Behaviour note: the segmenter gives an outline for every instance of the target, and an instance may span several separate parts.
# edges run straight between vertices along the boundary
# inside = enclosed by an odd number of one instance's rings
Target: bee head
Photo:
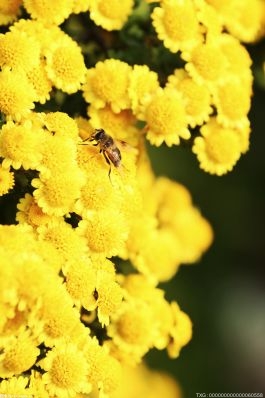
[[[91,140],[95,140],[98,141],[103,139],[103,138],[106,134],[104,130],[102,129],[95,129],[95,132],[92,134],[91,139]]]

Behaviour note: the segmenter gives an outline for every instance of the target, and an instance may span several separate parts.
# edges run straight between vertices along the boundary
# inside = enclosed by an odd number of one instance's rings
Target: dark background
[[[194,324],[192,341],[182,351],[179,358],[175,360],[169,360],[166,353],[154,351],[146,358],[152,367],[166,369],[178,379],[183,389],[185,397],[196,397],[196,392],[261,392],[265,393],[265,224],[264,212],[265,170],[264,164],[265,152],[265,91],[255,86],[250,118],[252,129],[250,150],[242,156],[233,171],[222,177],[208,175],[199,169],[196,158],[188,148],[149,148],[154,168],[158,175],[166,175],[184,184],[192,193],[194,202],[213,226],[215,235],[214,243],[198,264],[181,267],[173,280],[163,286],[166,290],[166,297],[170,300],[176,300],[184,311],[189,314]]]

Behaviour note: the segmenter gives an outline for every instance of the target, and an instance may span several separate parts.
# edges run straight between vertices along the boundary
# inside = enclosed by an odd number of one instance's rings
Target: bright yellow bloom
[[[0,65],[2,68],[6,66],[13,70],[19,68],[26,72],[30,71],[33,67],[36,67],[39,62],[40,54],[40,46],[36,39],[32,38],[23,32],[12,31],[14,32],[9,32],[0,35]]]
[[[201,24],[202,32],[207,35],[207,40],[209,40],[212,36],[213,40],[218,37],[221,33],[223,29],[222,20],[217,10],[205,1],[208,1],[206,0],[194,0],[194,1],[196,8],[196,16],[198,20]]]
[[[18,210],[17,214],[16,215],[16,220],[21,223],[27,223],[33,226],[34,227],[44,224],[48,223],[51,219],[51,216],[47,215],[43,211],[38,205],[35,200],[34,197],[27,193],[24,198],[21,198],[17,206]]]
[[[162,40],[164,44],[171,52],[175,53],[179,51],[188,50],[195,47],[198,43],[202,41],[202,36],[200,33],[199,23],[196,17],[196,11],[193,2],[190,0],[182,1],[184,0],[163,0],[160,7],[155,8],[151,16],[153,20],[153,24],[160,40]]]
[[[8,2],[5,0],[1,0],[0,3],[0,25],[6,25],[15,20],[18,16],[20,12],[20,7],[22,3],[22,0],[9,0]]]
[[[217,110],[217,121],[225,127],[232,128],[242,128],[248,125],[249,121],[248,120],[247,115],[250,109],[251,101],[252,87],[248,84],[242,84],[242,82],[233,80],[229,80],[220,85],[217,88],[214,97],[214,102],[216,106]]]
[[[175,302],[171,303],[172,312],[174,319],[174,325],[170,333],[171,338],[167,348],[168,353],[171,358],[177,358],[179,355],[181,349],[191,340],[192,334],[192,324],[190,319],[187,314],[180,310],[179,305]]]
[[[91,390],[91,384],[87,381],[88,369],[88,364],[82,351],[81,351],[72,343],[68,341],[62,341],[57,343],[53,349],[47,353],[46,357],[40,362],[41,367],[47,372],[42,376],[42,380],[51,396],[55,395],[64,398],[75,396],[75,394],[80,392],[85,393],[89,393]]]
[[[13,188],[15,182],[14,181],[14,173],[9,170],[10,169],[4,168],[3,168],[1,164],[0,166],[0,196],[4,195],[5,194],[11,189]]]
[[[44,60],[41,60],[37,66],[30,70],[31,71],[27,73],[27,78],[30,83],[33,87],[35,91],[36,102],[43,104],[48,100],[50,99],[50,95],[52,88],[52,83],[50,79],[49,79],[46,71],[45,66]]]
[[[4,157],[3,166],[6,167],[12,165],[13,168],[18,169],[22,166],[25,169],[34,169],[39,167],[42,157],[40,150],[44,139],[42,130],[34,130],[31,122],[27,121],[22,124],[16,124],[10,121],[5,124],[2,128],[0,138],[0,155]]]
[[[46,69],[48,76],[56,87],[69,94],[74,93],[81,88],[81,84],[85,82],[85,74],[86,70],[83,57],[81,51],[81,49],[75,41],[65,34],[59,39],[54,42],[46,52]]]
[[[122,2],[118,0],[113,0],[110,2],[103,0],[89,0],[89,5],[90,17],[96,24],[101,26],[108,31],[121,29],[127,20],[129,15],[131,12],[134,4],[134,0],[123,0]]]
[[[202,124],[209,119],[209,116],[212,111],[211,104],[211,97],[209,89],[205,86],[196,82],[192,77],[190,77],[186,71],[182,69],[176,69],[173,75],[168,76],[168,82],[166,86],[167,87],[175,88],[182,94],[185,105],[185,109],[187,114],[187,118],[188,124],[192,127]]]
[[[59,0],[55,2],[51,0],[24,0],[24,6],[33,19],[38,19],[42,21],[46,24],[54,24],[59,25],[67,18],[68,18],[72,10],[74,0]]]
[[[21,395],[31,395],[32,391],[31,388],[27,388],[28,381],[28,377],[20,376],[18,377],[13,377],[9,379],[5,380],[2,380],[0,384],[0,390],[2,394],[5,394],[10,395],[8,394],[16,395],[20,394]]]
[[[122,110],[130,107],[130,102],[128,94],[129,80],[132,68],[124,62],[114,59],[106,59],[108,60],[98,62],[94,68],[88,69],[84,86],[83,84],[84,98],[88,103],[92,103],[95,108],[103,108],[109,104],[113,111],[118,113]]]
[[[145,110],[144,117],[147,124],[147,139],[154,145],[159,146],[164,142],[169,146],[175,145],[179,144],[181,138],[187,139],[190,138],[190,133],[187,127],[187,117],[183,99],[177,91],[167,88],[166,89],[158,91],[152,98]]]
[[[70,117],[67,113],[61,112],[50,112],[43,115],[43,121],[45,128],[47,128],[52,134],[58,136],[56,137],[69,138],[76,140],[78,136],[78,127],[76,121]]]
[[[78,14],[82,12],[84,12],[88,11],[90,3],[90,0],[74,0],[72,12]]]
[[[20,120],[22,116],[26,116],[34,106],[33,102],[37,98],[33,87],[27,79],[25,74],[21,71],[14,71],[6,68],[0,72],[0,111],[4,113],[8,117],[18,120]]]
[[[0,374],[2,378],[11,377],[14,375],[18,375],[26,371],[32,367],[35,363],[40,351],[37,347],[37,345],[30,336],[26,332],[11,341],[5,348],[4,352],[0,356]]]
[[[132,72],[130,76],[130,82],[128,90],[129,95],[131,102],[131,107],[134,114],[140,119],[142,118],[141,111],[141,107],[143,100],[147,97],[151,99],[152,95],[156,92],[159,87],[158,75],[154,72],[149,69],[146,65],[134,65]]]
[[[223,175],[232,169],[240,157],[241,149],[240,137],[236,130],[231,128],[225,128],[221,125],[213,118],[208,123],[201,127],[201,131],[202,137],[195,137],[194,144],[192,150],[197,156],[201,168],[211,174]]]

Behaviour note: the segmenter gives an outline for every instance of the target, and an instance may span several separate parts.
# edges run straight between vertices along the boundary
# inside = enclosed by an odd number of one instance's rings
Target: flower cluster
[[[169,303],[158,283],[167,281],[175,275],[180,265],[197,262],[212,243],[213,233],[211,226],[194,204],[189,192],[184,186],[165,177],[156,177],[152,170],[144,139],[159,147],[164,142],[169,146],[181,144],[182,140],[189,140],[202,168],[219,176],[229,171],[248,148],[250,129],[247,115],[250,104],[252,78],[250,57],[240,41],[252,42],[262,34],[261,1],[255,0],[247,30],[243,30],[244,21],[250,10],[250,1],[220,2],[201,0],[178,1],[164,0],[154,7],[143,0],[138,0],[138,6],[144,4],[158,37],[172,54],[179,53],[185,65],[168,76],[163,87],[159,74],[146,65],[131,65],[119,59],[98,57],[91,67],[87,67],[86,46],[73,39],[62,24],[82,12],[90,16],[91,31],[100,28],[103,36],[122,28],[133,11],[134,1],[68,0],[13,0],[9,2],[0,0],[0,25],[6,25],[0,37],[0,105],[1,119],[0,142],[0,199],[16,205],[14,218],[0,226],[0,393],[59,398],[78,397],[120,398],[125,397],[180,397],[180,391],[175,382],[165,375],[148,370],[143,363],[144,356],[152,349],[166,350],[171,358],[177,358],[182,348],[190,341],[192,333],[191,320],[175,301]],[[79,112],[66,106],[75,97],[86,111]],[[239,3],[241,8],[234,24],[230,17]],[[94,130],[103,129],[103,138],[96,138]]]

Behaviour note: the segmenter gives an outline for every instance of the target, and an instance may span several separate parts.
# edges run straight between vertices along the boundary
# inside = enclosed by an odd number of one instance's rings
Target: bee
[[[95,129],[95,132],[87,139],[90,141],[95,141],[94,147],[95,146],[99,146],[100,150],[99,152],[102,153],[108,165],[110,166],[108,175],[110,179],[111,168],[111,164],[112,165],[117,168],[121,165],[121,153],[114,140],[111,136],[106,133],[104,129]]]

